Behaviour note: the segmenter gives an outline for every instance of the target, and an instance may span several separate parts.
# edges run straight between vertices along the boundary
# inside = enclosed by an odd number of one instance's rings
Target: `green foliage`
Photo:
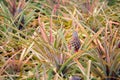
[[[114,4],[118,1],[116,0],[108,0],[108,4],[109,6],[116,5]]]

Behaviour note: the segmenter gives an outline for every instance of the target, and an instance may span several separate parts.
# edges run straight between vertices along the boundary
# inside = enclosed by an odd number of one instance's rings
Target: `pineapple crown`
[[[75,30],[72,35],[74,39],[75,38],[78,38],[78,34]]]

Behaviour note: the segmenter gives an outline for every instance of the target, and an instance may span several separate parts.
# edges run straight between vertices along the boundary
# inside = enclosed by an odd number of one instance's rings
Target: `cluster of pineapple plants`
[[[120,80],[120,0],[0,0],[0,80]],[[72,49],[69,47],[74,42]],[[77,44],[77,50],[73,49]],[[74,43],[77,41],[78,39],[78,43]],[[76,38],[77,36],[77,39],[73,39]],[[73,40],[73,42],[70,41]]]

